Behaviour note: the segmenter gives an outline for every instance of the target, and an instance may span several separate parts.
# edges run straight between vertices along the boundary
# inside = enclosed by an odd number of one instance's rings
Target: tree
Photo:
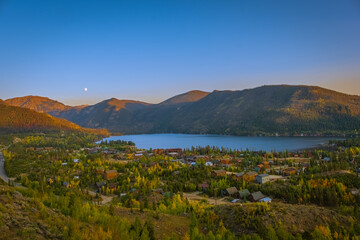
[[[146,220],[144,226],[144,228],[147,228],[148,233],[150,240],[155,240],[155,234],[154,225],[152,221],[150,220]]]
[[[329,227],[325,226],[317,226],[313,232],[312,231],[311,235],[314,240],[329,240],[333,239],[331,235],[331,233]]]
[[[149,232],[148,232],[147,228],[144,227],[141,234],[140,240],[150,240],[149,236]]]
[[[264,238],[266,240],[278,240],[278,238],[276,233],[274,229],[272,228],[274,227],[269,226],[271,227],[267,227],[267,231]]]

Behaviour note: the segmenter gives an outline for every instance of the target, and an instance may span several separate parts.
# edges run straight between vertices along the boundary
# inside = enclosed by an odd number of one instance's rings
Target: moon
[[[84,90],[86,93],[88,89],[86,88],[84,88]]]

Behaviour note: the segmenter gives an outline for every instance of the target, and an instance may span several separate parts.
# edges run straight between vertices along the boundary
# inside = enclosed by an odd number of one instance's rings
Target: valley
[[[2,185],[0,194],[1,202],[14,207],[32,205],[34,200],[39,213],[33,216],[31,212],[25,220],[16,215],[10,216],[4,205],[0,205],[0,209],[3,217],[1,227],[6,236],[41,239],[46,238],[77,239],[81,238],[102,239],[106,236],[117,239],[215,239],[270,239],[270,235],[285,239],[319,239],[330,235],[334,239],[338,238],[357,237],[359,222],[357,206],[359,199],[360,179],[357,175],[360,158],[360,143],[356,140],[341,140],[331,141],[332,149],[318,149],[278,152],[222,149],[217,147],[195,147],[191,149],[138,149],[134,142],[121,140],[95,143],[80,133],[62,133],[66,135],[46,134],[17,135],[1,143],[8,148],[3,150],[6,174],[15,179],[22,187]],[[34,218],[33,222],[47,222],[41,229],[26,220]],[[15,221],[32,228],[16,229]],[[88,236],[90,231],[97,231],[96,235]],[[50,219],[56,219],[56,224],[51,222]]]

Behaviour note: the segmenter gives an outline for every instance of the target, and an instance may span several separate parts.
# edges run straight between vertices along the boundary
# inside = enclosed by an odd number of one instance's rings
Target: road
[[[8,183],[8,179],[9,179],[6,174],[4,166],[4,158],[2,153],[0,150],[0,178],[4,180],[7,184]]]

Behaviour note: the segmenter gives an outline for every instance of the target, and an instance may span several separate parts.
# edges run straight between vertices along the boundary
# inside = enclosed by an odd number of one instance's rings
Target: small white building
[[[205,166],[209,166],[209,167],[213,166],[213,163],[209,161],[210,162],[207,162],[206,161]]]
[[[178,153],[176,152],[172,152],[168,153],[168,155],[173,156],[173,157],[178,155]]]

